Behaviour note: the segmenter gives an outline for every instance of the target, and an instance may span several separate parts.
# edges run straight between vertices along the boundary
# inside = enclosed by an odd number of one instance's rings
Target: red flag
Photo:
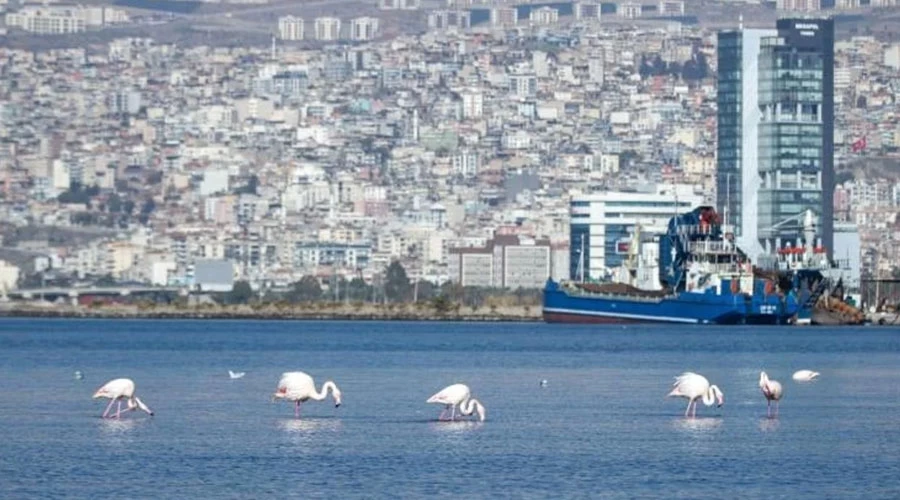
[[[862,137],[862,138],[856,141],[851,145],[851,149],[853,153],[855,153],[861,151],[866,148],[867,144],[866,139],[866,137]]]

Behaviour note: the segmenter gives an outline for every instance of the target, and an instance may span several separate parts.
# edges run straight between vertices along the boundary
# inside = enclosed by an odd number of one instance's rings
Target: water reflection
[[[434,431],[446,436],[458,436],[478,429],[482,427],[485,423],[475,420],[462,420],[460,421],[433,421],[429,422],[429,427]]]
[[[680,432],[684,432],[695,435],[702,435],[716,430],[722,425],[723,419],[717,417],[699,418],[685,418],[681,417],[673,420],[673,427]]]
[[[777,431],[780,425],[780,421],[776,418],[766,417],[759,420],[759,427],[762,432],[773,432]]]
[[[286,420],[281,420],[278,425],[284,431],[293,434],[309,434],[315,432],[335,432],[341,427],[341,421],[336,419],[288,419]]]
[[[133,432],[141,423],[147,421],[144,419],[108,419],[98,418],[98,425],[102,438],[97,441],[116,447],[124,446],[133,442],[134,436]]]

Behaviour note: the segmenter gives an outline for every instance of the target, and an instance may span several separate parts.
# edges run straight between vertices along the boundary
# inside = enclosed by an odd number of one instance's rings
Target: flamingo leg
[[[453,405],[451,411],[451,421],[455,421],[455,415],[456,405]]]
[[[117,408],[117,412],[116,413],[115,418],[119,419],[121,416],[121,400],[118,400]]]
[[[446,415],[446,414],[450,408],[450,405],[445,405],[445,406],[440,415],[439,416],[439,421],[443,421],[445,419]]]
[[[300,402],[298,399],[295,404],[295,418],[300,418]]]
[[[770,417],[771,415],[771,401],[767,399],[767,417]]]
[[[697,406],[697,402],[695,399],[692,412],[692,418],[696,418],[696,411],[698,404]]]
[[[111,399],[103,414],[101,418],[106,418],[115,402],[115,399]]]

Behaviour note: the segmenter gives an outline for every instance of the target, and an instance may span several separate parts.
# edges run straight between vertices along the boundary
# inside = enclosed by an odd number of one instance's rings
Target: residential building
[[[33,5],[28,5],[16,12],[6,13],[6,26],[15,27],[38,34],[66,34],[82,32],[86,31],[86,21],[83,8],[75,6]]]
[[[355,244],[343,243],[313,242],[298,242],[293,245],[293,264],[296,269],[309,269],[321,266],[334,266],[351,270],[364,269],[368,267],[371,259],[371,245],[367,243],[359,243]]]
[[[574,4],[574,14],[577,21],[601,21],[602,7],[600,2],[593,2],[587,1],[585,2],[579,2]]]
[[[531,10],[529,16],[529,20],[532,24],[539,25],[553,25],[559,22],[559,10],[546,6]]]
[[[304,19],[293,16],[286,16],[279,18],[278,23],[279,38],[288,41],[294,41],[303,40],[305,36]]]
[[[319,17],[315,19],[314,27],[315,29],[315,36],[316,40],[325,41],[335,41],[341,39],[341,21],[339,18],[329,17]]]
[[[368,41],[372,40],[377,36],[379,28],[379,19],[372,17],[359,17],[351,20],[350,29],[350,38],[355,41]]]
[[[617,4],[617,13],[621,18],[631,19],[640,18],[642,14],[642,4],[634,2],[628,2],[624,3]]]
[[[514,7],[498,7],[491,10],[491,26],[496,27],[513,27],[517,25],[518,19],[518,10]]]
[[[822,6],[821,0],[776,0],[776,9],[780,10],[796,12],[813,12],[821,10]]]
[[[497,235],[483,247],[472,247],[450,248],[449,253],[449,280],[466,286],[513,288],[541,288],[551,275],[552,259],[552,248],[549,240],[537,240],[517,235]]]
[[[436,10],[429,13],[428,20],[428,27],[439,30],[448,29],[459,29],[461,30],[471,28],[471,12],[459,10]]]

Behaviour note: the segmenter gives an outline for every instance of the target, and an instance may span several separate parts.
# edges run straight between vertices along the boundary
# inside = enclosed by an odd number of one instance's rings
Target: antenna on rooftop
[[[743,31],[743,15],[741,14],[739,14],[739,30]]]
[[[272,34],[271,52],[271,56],[272,60],[276,60],[276,36]]]

